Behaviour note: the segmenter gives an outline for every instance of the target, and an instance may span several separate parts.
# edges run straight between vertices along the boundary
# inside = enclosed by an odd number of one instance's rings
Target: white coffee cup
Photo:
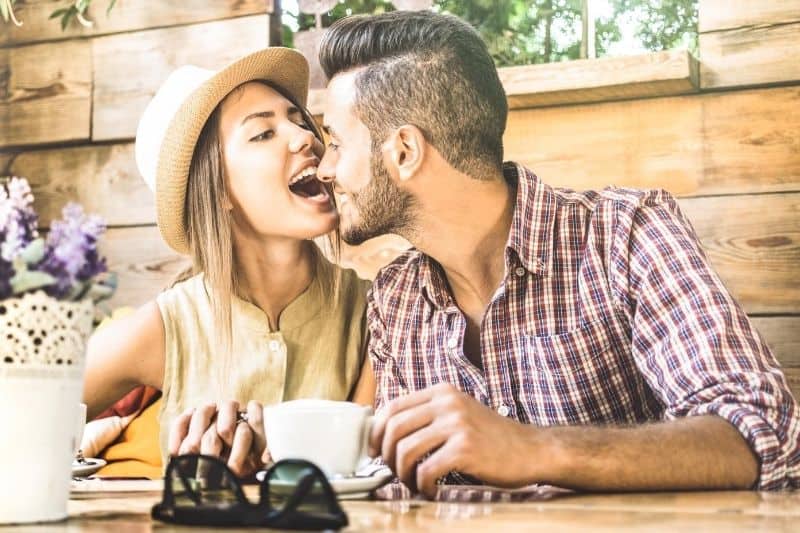
[[[373,420],[372,408],[348,402],[323,400],[302,399],[264,407],[264,419],[267,444],[273,460],[292,459],[302,459],[310,461],[320,467],[327,476],[332,477],[350,476],[363,464],[369,461],[367,453],[368,440]]]
[[[10,379],[0,376],[0,419],[3,428],[0,432],[0,463],[2,467],[0,478],[0,524],[54,521],[66,518],[70,487],[72,465],[77,437],[77,421],[85,419],[79,404],[83,387],[82,374],[40,377],[32,372],[27,376]]]

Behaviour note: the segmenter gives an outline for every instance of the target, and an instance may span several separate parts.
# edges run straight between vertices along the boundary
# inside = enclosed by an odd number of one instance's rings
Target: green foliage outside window
[[[580,58],[583,0],[434,0],[434,10],[451,13],[471,23],[483,36],[498,66],[507,66],[555,62]],[[598,57],[631,52],[624,47],[630,42],[640,52],[685,48],[697,54],[697,0],[607,0],[605,12],[595,17],[595,46]],[[324,28],[340,18],[357,13],[380,13],[394,10],[392,3],[384,0],[346,0],[322,17]],[[302,30],[314,28],[315,16],[284,11],[284,45],[292,46],[292,27]]]

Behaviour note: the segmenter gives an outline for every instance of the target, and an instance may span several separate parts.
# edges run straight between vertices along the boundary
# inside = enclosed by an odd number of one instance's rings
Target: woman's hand
[[[228,401],[217,404],[212,403],[196,408],[187,409],[173,421],[170,428],[168,450],[171,455],[176,455],[197,453],[219,457],[224,460],[233,473],[239,477],[250,477],[267,463],[271,461],[267,446],[263,421],[263,410],[261,404],[255,401],[250,401],[244,414],[239,411],[239,403],[235,401]]]

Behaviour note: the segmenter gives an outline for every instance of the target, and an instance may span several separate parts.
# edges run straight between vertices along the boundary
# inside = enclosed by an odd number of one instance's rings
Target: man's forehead
[[[327,88],[327,110],[332,111],[338,109],[351,109],[355,99],[355,78],[358,71],[349,71],[347,72],[338,74],[331,79]]]

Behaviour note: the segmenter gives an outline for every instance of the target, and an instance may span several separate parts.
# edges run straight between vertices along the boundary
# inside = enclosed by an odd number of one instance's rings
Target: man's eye
[[[266,130],[260,134],[250,139],[250,141],[254,141],[256,142],[266,140],[268,140],[274,137],[274,131],[272,130]]]

